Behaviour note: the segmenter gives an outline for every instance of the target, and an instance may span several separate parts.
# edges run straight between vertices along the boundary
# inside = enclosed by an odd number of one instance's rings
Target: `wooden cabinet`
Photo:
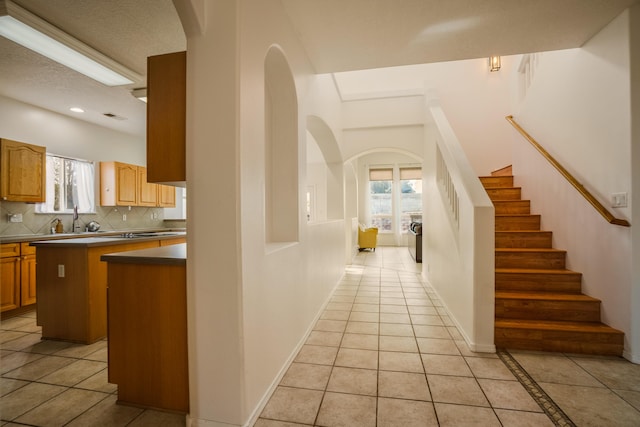
[[[175,207],[175,188],[170,186],[157,184],[148,182],[148,168],[141,166],[117,162],[100,162],[100,206],[136,206],[159,207]]]
[[[138,202],[138,206],[148,206],[153,207],[158,206],[158,190],[159,192],[158,184],[150,183],[147,180],[147,168],[138,165],[137,170],[137,180]]]
[[[138,202],[138,193],[137,189],[138,175],[137,166],[129,164],[117,162],[100,162],[100,204],[103,206],[137,206]]]
[[[0,284],[1,288],[0,297],[0,311],[4,312],[36,303],[36,292],[35,267],[36,247],[30,247],[28,243],[8,243],[0,245],[0,253],[1,273]]]
[[[186,162],[185,145],[186,123],[186,51],[148,57],[147,63],[147,158],[148,178],[150,182],[163,183],[170,183],[174,185],[183,185],[186,180]]]
[[[21,287],[21,306],[30,305],[36,303],[36,248],[28,244],[30,243],[21,243],[21,281],[20,279]]]
[[[107,263],[100,261],[101,255],[157,247],[167,240],[181,240],[184,236],[173,236],[169,238],[112,239],[103,237],[105,242],[96,243],[95,239],[88,238],[41,241],[36,242],[37,248],[37,293],[38,297],[37,312],[37,323],[42,326],[42,338],[47,339],[61,340],[89,344],[104,338],[107,333]],[[147,301],[136,301],[141,307],[147,305]]]
[[[108,382],[118,384],[118,402],[139,406],[185,412],[189,412],[189,388],[187,335],[186,270],[186,260],[177,258],[182,252],[186,258],[186,250],[177,246],[106,256],[108,275]],[[166,257],[167,263],[155,261],[154,256]],[[128,255],[133,254],[126,261],[117,259]],[[144,258],[146,254],[152,258]]]
[[[158,187],[158,207],[176,207],[176,191],[175,187],[167,185],[159,184]]]
[[[20,262],[19,257],[4,257],[0,259],[0,309],[2,312],[15,309],[20,306]]]
[[[45,202],[46,176],[46,148],[38,146],[0,138],[0,198],[5,201],[26,202],[32,203],[39,202]]]

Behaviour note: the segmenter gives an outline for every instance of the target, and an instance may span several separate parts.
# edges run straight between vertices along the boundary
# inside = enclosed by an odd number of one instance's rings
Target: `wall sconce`
[[[490,72],[499,71],[501,67],[501,60],[500,56],[491,56],[489,59]]]

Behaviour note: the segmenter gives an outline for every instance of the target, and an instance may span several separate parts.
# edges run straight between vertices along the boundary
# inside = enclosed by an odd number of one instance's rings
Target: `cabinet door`
[[[147,182],[147,168],[140,166],[138,168],[138,206],[157,206],[158,202],[158,188],[157,184]]]
[[[2,139],[0,143],[0,160],[1,164],[0,187],[0,196],[3,200],[21,202],[45,202],[46,174],[46,148],[10,140]]]
[[[138,205],[137,192],[138,167],[139,166],[121,163],[116,163],[116,204],[123,206],[134,206]]]
[[[4,312],[5,311],[14,309],[19,307],[20,303],[19,293],[20,275],[20,257],[8,257],[0,259],[0,311]]]
[[[21,274],[20,280],[21,286],[20,301],[22,306],[28,305],[36,303],[36,248],[27,244],[29,243],[23,243],[21,246],[21,260],[20,264]]]
[[[158,185],[158,206],[163,207],[176,207],[176,191],[175,187],[167,185]]]
[[[148,57],[147,68],[147,167],[149,171],[149,180],[156,183],[169,182],[184,182],[186,177],[185,131],[186,125],[186,52],[176,52],[172,53]]]

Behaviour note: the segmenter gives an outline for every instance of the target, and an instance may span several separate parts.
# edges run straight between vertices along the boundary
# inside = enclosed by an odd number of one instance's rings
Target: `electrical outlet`
[[[612,206],[613,208],[626,207],[628,206],[627,201],[627,193],[625,192],[623,193],[616,193],[612,194],[611,198],[612,202]]]
[[[125,221],[127,221],[127,215],[125,214],[122,215],[122,220]]]
[[[58,277],[60,278],[64,278],[65,276],[65,265],[63,264],[59,264],[58,267]]]
[[[12,223],[22,223],[23,221],[22,214],[7,214],[8,218],[8,221]]]

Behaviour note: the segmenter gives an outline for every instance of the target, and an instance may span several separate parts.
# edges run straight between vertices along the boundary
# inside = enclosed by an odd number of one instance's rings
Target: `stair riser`
[[[513,176],[491,176],[489,177],[481,177],[480,180],[484,187],[489,188],[493,188],[502,187],[500,188],[509,187],[513,187],[514,179],[513,181]]]
[[[495,313],[496,318],[509,319],[545,320],[560,321],[591,322],[600,322],[600,301],[589,302],[581,301],[551,301],[529,300],[519,300],[496,298]]]
[[[526,200],[513,200],[509,201],[494,201],[495,214],[530,214],[530,201]]]
[[[623,349],[623,334],[604,334],[589,332],[567,331],[535,331],[495,327],[495,343],[497,348],[509,348],[527,350],[606,355],[621,356]]]
[[[495,259],[495,268],[512,268],[535,269],[565,269],[565,264],[566,254],[563,252],[535,252],[529,253],[507,252],[496,252]]]
[[[552,248],[552,233],[550,232],[523,233],[513,232],[506,233],[502,232],[495,232],[495,248]]]
[[[563,275],[549,274],[541,273],[537,274],[525,273],[496,273],[495,278],[495,287],[496,291],[522,291],[545,292],[552,292],[578,294],[581,292],[581,283],[582,279],[581,274]]]
[[[495,231],[506,231],[529,230],[540,230],[540,215],[528,215],[526,216],[496,216],[495,221]]]
[[[486,191],[492,201],[499,200],[521,200],[521,188],[492,188],[486,190]]]

